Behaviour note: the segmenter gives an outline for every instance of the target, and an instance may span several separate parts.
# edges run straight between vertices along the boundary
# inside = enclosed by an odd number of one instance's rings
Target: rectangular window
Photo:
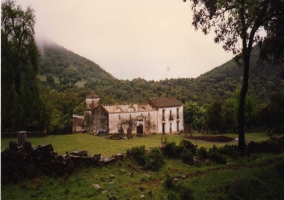
[[[177,119],[179,119],[179,108],[177,108]]]
[[[172,114],[172,110],[170,110],[170,113],[169,120],[173,120]]]
[[[162,121],[165,121],[165,109],[163,109],[162,112]]]
[[[177,121],[177,132],[179,132],[179,121]]]

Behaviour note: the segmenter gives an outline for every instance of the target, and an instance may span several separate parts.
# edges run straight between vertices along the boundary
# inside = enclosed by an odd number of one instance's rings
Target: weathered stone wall
[[[92,125],[92,130],[93,132],[97,132],[97,131],[102,129],[107,130],[108,128],[108,114],[106,110],[101,106],[96,107],[98,108],[93,109],[92,114],[92,120],[93,118]]]
[[[143,134],[156,133],[157,131],[157,111],[153,110],[153,111],[134,112],[130,112],[124,113],[123,112],[119,113],[110,113],[109,116],[109,123],[110,133],[118,133],[118,130],[120,126],[126,131],[130,126],[131,123],[132,130],[131,128],[133,134],[137,134],[137,126],[140,126],[139,125],[143,126]]]
[[[81,132],[85,130],[84,120],[84,116],[74,115],[73,116],[73,121],[72,132]]]
[[[1,178],[2,183],[13,182],[17,182],[24,178],[32,178],[41,174],[44,174],[52,176],[59,176],[68,175],[72,173],[75,168],[87,165],[92,166],[101,166],[109,164],[118,160],[119,159],[123,159],[124,155],[122,154],[116,154],[108,158],[104,159],[101,155],[102,154],[88,155],[85,150],[72,152],[68,155],[67,151],[65,155],[59,155],[53,151],[53,148],[51,144],[40,145],[35,147],[32,147],[31,143],[27,141],[20,148],[15,141],[10,141],[8,148],[1,152]]]

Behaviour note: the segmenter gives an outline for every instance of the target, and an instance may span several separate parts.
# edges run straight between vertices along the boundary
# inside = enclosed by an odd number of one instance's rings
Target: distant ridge
[[[147,81],[140,78],[136,78],[132,80],[119,80],[114,77],[103,69],[97,64],[83,57],[78,55],[51,41],[47,40],[40,40],[43,42],[38,42],[38,47],[41,53],[40,66],[40,76],[52,75],[63,84],[66,79],[78,80],[76,86],[87,88],[94,92],[103,99],[105,104],[112,103],[133,103],[142,102],[151,97],[161,97],[170,95],[183,103],[190,101],[194,101],[201,105],[209,104],[216,100],[223,101],[231,97],[236,90],[241,88],[242,80],[243,68],[237,64],[235,60],[233,59],[203,74],[196,78],[188,78],[168,79],[157,81]],[[272,92],[283,91],[284,85],[284,65],[272,66],[266,63],[257,65],[258,53],[258,49],[254,47],[251,57],[249,88],[248,95],[256,95],[259,102],[266,102],[269,98]],[[46,81],[43,77],[41,80]]]
[[[39,71],[40,75],[53,75],[56,77],[76,78],[79,80],[84,80],[88,81],[97,80],[107,80],[105,79],[111,80],[115,79],[111,74],[107,72],[103,69],[97,64],[67,49],[48,39],[37,40],[37,45],[41,55],[40,60],[40,67]]]

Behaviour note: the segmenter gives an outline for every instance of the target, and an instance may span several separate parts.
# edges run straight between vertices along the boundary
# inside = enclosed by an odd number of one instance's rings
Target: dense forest
[[[83,114],[85,107],[85,98],[89,93],[94,93],[101,97],[103,104],[133,103],[142,102],[151,97],[167,96],[168,95],[173,96],[185,104],[185,120],[188,124],[192,123],[195,129],[202,131],[210,131],[219,132],[236,131],[237,127],[238,93],[241,85],[242,75],[242,68],[237,59],[233,59],[218,67],[196,78],[189,78],[167,79],[159,81],[147,81],[140,78],[136,78],[132,80],[118,80],[105,71],[98,65],[50,41],[38,44],[41,53],[39,75],[42,92],[42,98],[46,99],[47,105],[51,111],[48,115],[50,132],[70,132],[72,121],[72,114]],[[278,108],[279,113],[283,112],[283,106],[284,70],[283,65],[278,65],[272,66],[258,60],[258,47],[255,47],[251,58],[250,81],[246,110],[246,124],[248,128],[253,128],[262,127],[262,123],[261,116],[266,116],[265,124],[269,122],[266,111],[271,109],[272,104]],[[265,126],[278,131],[282,130],[284,124],[280,121],[276,127],[274,116],[270,116],[271,120],[270,124]],[[197,113],[193,112],[186,113],[189,109],[199,110]],[[218,122],[214,121],[216,115],[220,116]],[[278,95],[278,99],[274,97]],[[281,116],[278,121],[282,119]]]

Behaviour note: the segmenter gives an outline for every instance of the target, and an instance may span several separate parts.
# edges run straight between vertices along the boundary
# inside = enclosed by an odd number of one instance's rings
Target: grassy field
[[[227,164],[217,164],[211,163],[207,164],[203,160],[199,164],[191,165],[184,164],[180,159],[165,159],[165,164],[158,172],[145,170],[134,163],[132,159],[127,158],[114,164],[102,167],[82,167],[77,169],[69,177],[49,177],[42,175],[31,180],[27,179],[21,181],[16,184],[1,185],[1,199],[79,199],[107,199],[141,199],[144,195],[144,199],[164,200],[169,199],[192,199],[185,195],[188,194],[194,199],[284,199],[284,153],[275,155],[273,154],[257,154],[235,159],[227,157]],[[110,140],[88,134],[73,134],[71,135],[65,135],[49,136],[45,138],[29,138],[33,145],[36,145],[49,143],[53,145],[55,151],[63,155],[66,151],[79,150],[87,150],[89,154],[101,153],[105,157],[120,152],[124,152],[131,147],[144,145],[147,147],[155,147],[161,145],[161,135],[153,135],[145,137],[135,137],[130,140]],[[246,141],[262,141],[268,138],[266,134],[258,133],[251,133],[246,135]],[[214,144],[219,147],[224,146],[226,143],[214,143],[192,140],[192,143],[208,148]],[[170,135],[167,142],[175,142],[178,144],[183,139],[183,135]],[[1,144],[1,150],[5,149],[11,139],[2,139]],[[237,134],[226,134],[226,136],[237,138]],[[101,189],[96,189],[96,184],[100,185]],[[237,144],[236,140],[228,144]],[[114,178],[110,178],[110,174],[114,174]]]
[[[86,150],[90,155],[95,154],[101,153],[103,157],[108,157],[114,154],[126,152],[126,150],[132,147],[144,145],[146,148],[153,147],[157,147],[161,146],[161,135],[151,135],[144,137],[135,137],[129,140],[110,140],[103,137],[94,136],[91,134],[72,134],[68,135],[52,135],[47,137],[41,138],[27,138],[32,144],[34,146],[45,144],[52,144],[55,152],[62,154],[76,150]],[[204,147],[208,148],[214,145],[218,147],[224,146],[226,144],[237,144],[237,141],[226,143],[216,143],[201,141],[193,140],[189,140],[194,144],[199,146],[197,147]],[[257,142],[262,141],[268,139],[267,134],[261,133],[250,133],[245,135],[248,142],[252,140]],[[183,139],[184,135],[168,135],[167,138],[168,142],[175,142],[177,145]],[[9,141],[13,140],[17,141],[17,138],[5,138],[1,140],[1,150],[3,150],[9,146]],[[226,134],[225,136],[236,138],[238,137],[237,134]],[[196,135],[201,135],[199,134],[193,134]]]

